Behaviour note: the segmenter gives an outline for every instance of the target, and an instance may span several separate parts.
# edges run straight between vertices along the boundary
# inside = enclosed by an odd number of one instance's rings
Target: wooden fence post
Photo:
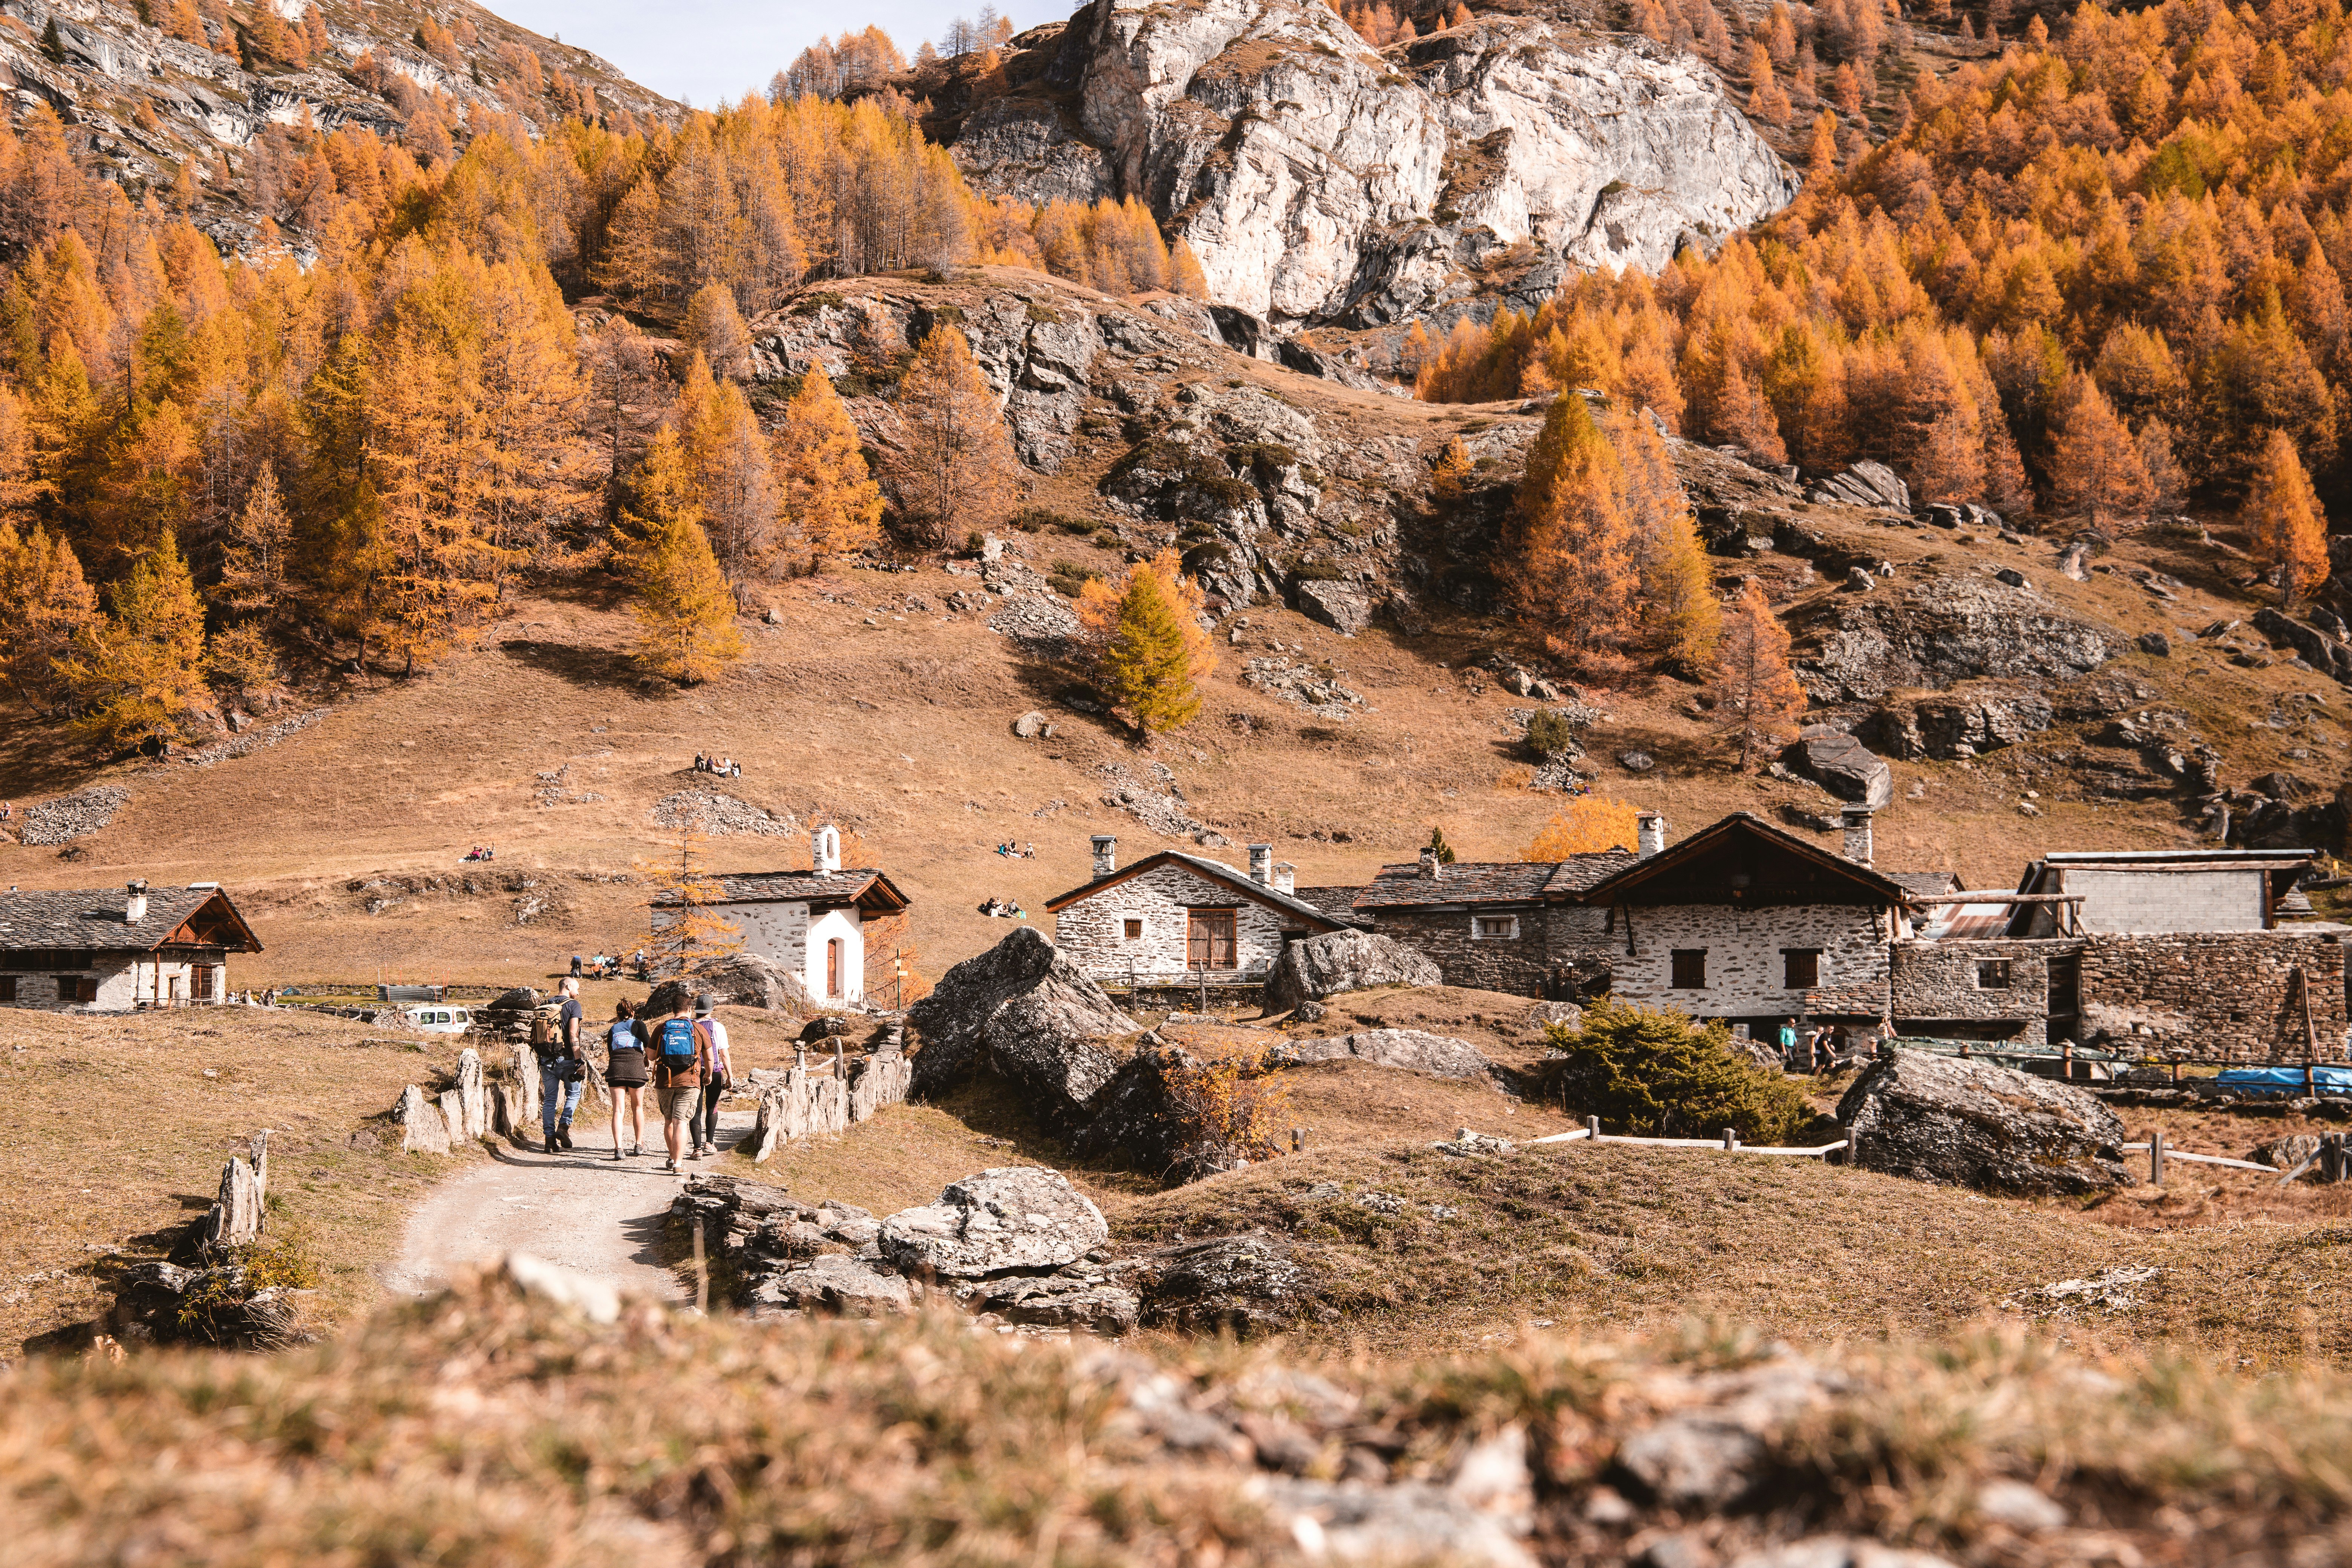
[[[1589,1142],[1597,1142],[1601,1140],[1601,1119],[1595,1115],[1586,1117],[1586,1128]]]
[[[2161,1186],[2165,1179],[2165,1137],[2160,1128],[2151,1133],[2149,1147],[2150,1165],[2150,1180],[2152,1184]]]
[[[1302,1152],[1304,1146],[1304,1129],[1299,1127],[1294,1127],[1291,1131],[1291,1145],[1293,1153]]]
[[[1722,1133],[1722,1147],[1727,1151],[1736,1151],[1739,1146],[1737,1130],[1733,1128],[1725,1128]]]

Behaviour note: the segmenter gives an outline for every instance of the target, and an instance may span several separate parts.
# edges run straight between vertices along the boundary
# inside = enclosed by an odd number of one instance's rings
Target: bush
[[[1527,722],[1526,738],[1529,749],[1540,760],[1559,755],[1578,753],[1581,750],[1576,725],[1565,715],[1550,710],[1539,710]]]
[[[1782,1144],[1812,1119],[1812,1110],[1795,1084],[1738,1054],[1722,1023],[1700,1024],[1680,1013],[1601,1001],[1586,1010],[1580,1028],[1555,1024],[1547,1032],[1551,1047],[1565,1053],[1565,1059],[1548,1066],[1555,1092],[1564,1093],[1571,1107],[1600,1116],[1606,1131],[1649,1136],[1706,1137],[1733,1127],[1748,1143]]]
[[[1078,596],[1087,582],[1099,580],[1099,574],[1072,562],[1055,562],[1047,574],[1048,587],[1066,597],[1075,599]]]

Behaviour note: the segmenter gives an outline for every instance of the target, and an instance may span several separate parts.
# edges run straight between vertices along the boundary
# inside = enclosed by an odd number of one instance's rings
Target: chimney
[[[1271,884],[1272,845],[1268,844],[1255,844],[1248,847],[1249,861],[1249,875],[1252,880],[1263,886]]]
[[[1295,864],[1288,862],[1276,862],[1272,868],[1272,886],[1275,890],[1287,894],[1295,893]]]
[[[1662,815],[1654,811],[1643,811],[1637,815],[1637,837],[1638,854],[1640,858],[1649,858],[1661,853],[1665,846],[1666,825]]]
[[[1864,867],[1871,867],[1874,857],[1872,808],[1862,805],[1846,805],[1842,811],[1844,858]]]
[[[1419,858],[1419,876],[1422,879],[1434,881],[1440,879],[1441,865],[1435,848],[1423,848]]]
[[[1117,868],[1116,855],[1117,837],[1108,835],[1096,835],[1091,837],[1094,859],[1093,875],[1097,879],[1112,875]]]
[[[825,824],[812,834],[812,868],[817,874],[837,872],[840,868],[840,838],[837,827]]]
[[[147,909],[148,884],[144,879],[130,881],[127,888],[126,923],[136,924],[143,921]]]

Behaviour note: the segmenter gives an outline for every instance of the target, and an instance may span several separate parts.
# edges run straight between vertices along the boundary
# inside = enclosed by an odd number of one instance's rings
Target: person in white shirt
[[[688,1121],[688,1131],[694,1145],[690,1158],[702,1158],[719,1152],[716,1141],[719,1099],[731,1084],[731,1066],[726,1026],[714,1016],[714,998],[707,993],[697,998],[695,1027],[707,1041],[707,1061],[698,1114]]]

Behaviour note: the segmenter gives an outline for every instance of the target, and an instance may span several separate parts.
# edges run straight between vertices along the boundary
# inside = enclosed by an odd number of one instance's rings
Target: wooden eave
[[[1719,902],[1731,907],[1769,907],[1807,902],[1872,902],[1898,907],[1909,902],[1911,893],[1900,883],[1781,830],[1749,813],[1732,814],[1672,847],[1638,860],[1570,898],[1570,901],[1597,907],[1638,901],[1630,895],[1724,849],[1738,836],[1745,834],[1773,852],[1784,854],[1869,897],[1865,899],[1807,897],[1822,889],[1811,888],[1761,886],[1744,898],[1727,887],[1714,896],[1688,902]]]
[[[150,946],[150,952],[170,946],[212,946],[242,952],[259,952],[264,947],[224,892],[216,890],[173,930]]]

